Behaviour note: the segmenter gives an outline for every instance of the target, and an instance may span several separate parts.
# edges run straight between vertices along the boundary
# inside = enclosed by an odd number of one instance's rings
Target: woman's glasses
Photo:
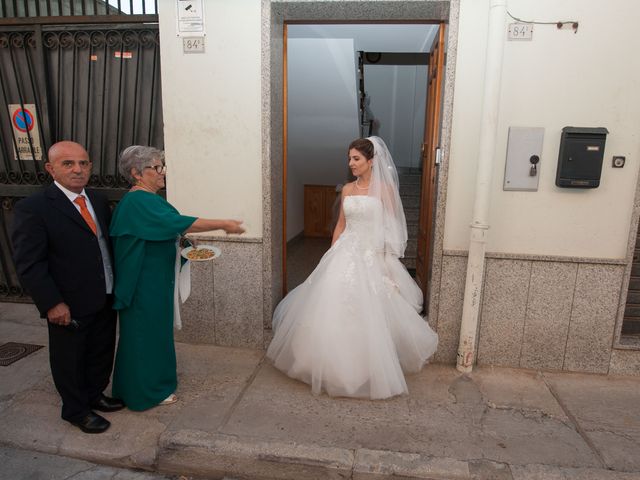
[[[146,168],[151,168],[155,170],[158,174],[165,174],[167,169],[166,165],[162,164],[163,165],[154,165],[143,167]]]

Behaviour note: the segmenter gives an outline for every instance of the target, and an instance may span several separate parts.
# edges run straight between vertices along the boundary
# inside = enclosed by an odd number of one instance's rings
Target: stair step
[[[411,196],[413,195],[418,196],[420,195],[421,187],[420,183],[414,184],[410,184],[402,183],[402,181],[401,181],[399,190],[401,197],[406,195]]]
[[[421,183],[421,175],[401,175],[403,176],[399,176],[399,183],[401,186],[404,185],[420,185]]]
[[[396,168],[399,176],[408,175],[421,175],[422,171],[420,168],[406,167],[398,166]]]
[[[407,245],[405,251],[405,257],[411,258],[415,258],[417,253],[417,239],[410,239],[407,241]]]
[[[404,266],[408,269],[415,269],[416,267],[416,261],[415,257],[405,257],[399,260],[404,264]]]
[[[405,206],[404,210],[405,216],[407,223],[408,224],[412,223],[417,224],[419,221],[419,209],[417,208],[406,208]]]
[[[405,212],[409,209],[419,209],[420,205],[420,196],[418,195],[401,195],[401,199]]]

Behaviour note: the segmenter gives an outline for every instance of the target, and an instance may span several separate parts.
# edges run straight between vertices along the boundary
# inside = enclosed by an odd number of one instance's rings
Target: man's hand
[[[69,308],[63,301],[47,311],[47,317],[50,322],[54,324],[61,325],[65,326],[69,324],[71,320],[71,316]]]

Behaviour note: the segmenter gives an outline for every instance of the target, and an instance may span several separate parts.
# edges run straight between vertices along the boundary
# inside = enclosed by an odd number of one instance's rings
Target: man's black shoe
[[[96,433],[101,433],[107,430],[110,426],[110,422],[101,416],[93,412],[89,412],[89,413],[80,419],[76,421],[70,421],[70,423],[79,428],[84,432],[92,434]]]
[[[120,410],[126,406],[122,400],[108,397],[103,394],[101,394],[90,406],[93,410],[97,410],[103,412],[112,412]]]

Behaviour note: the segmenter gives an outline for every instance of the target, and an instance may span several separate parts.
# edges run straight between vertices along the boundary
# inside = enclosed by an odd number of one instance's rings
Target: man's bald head
[[[91,163],[87,152],[82,145],[71,141],[60,141],[51,146],[48,151],[48,160],[45,167],[49,174],[61,185],[71,191],[80,194],[88,182],[91,172]]]
[[[71,141],[64,140],[56,143],[51,146],[48,151],[48,162],[61,158],[61,156],[72,155],[84,154],[88,158],[88,154],[83,146],[78,143]]]

